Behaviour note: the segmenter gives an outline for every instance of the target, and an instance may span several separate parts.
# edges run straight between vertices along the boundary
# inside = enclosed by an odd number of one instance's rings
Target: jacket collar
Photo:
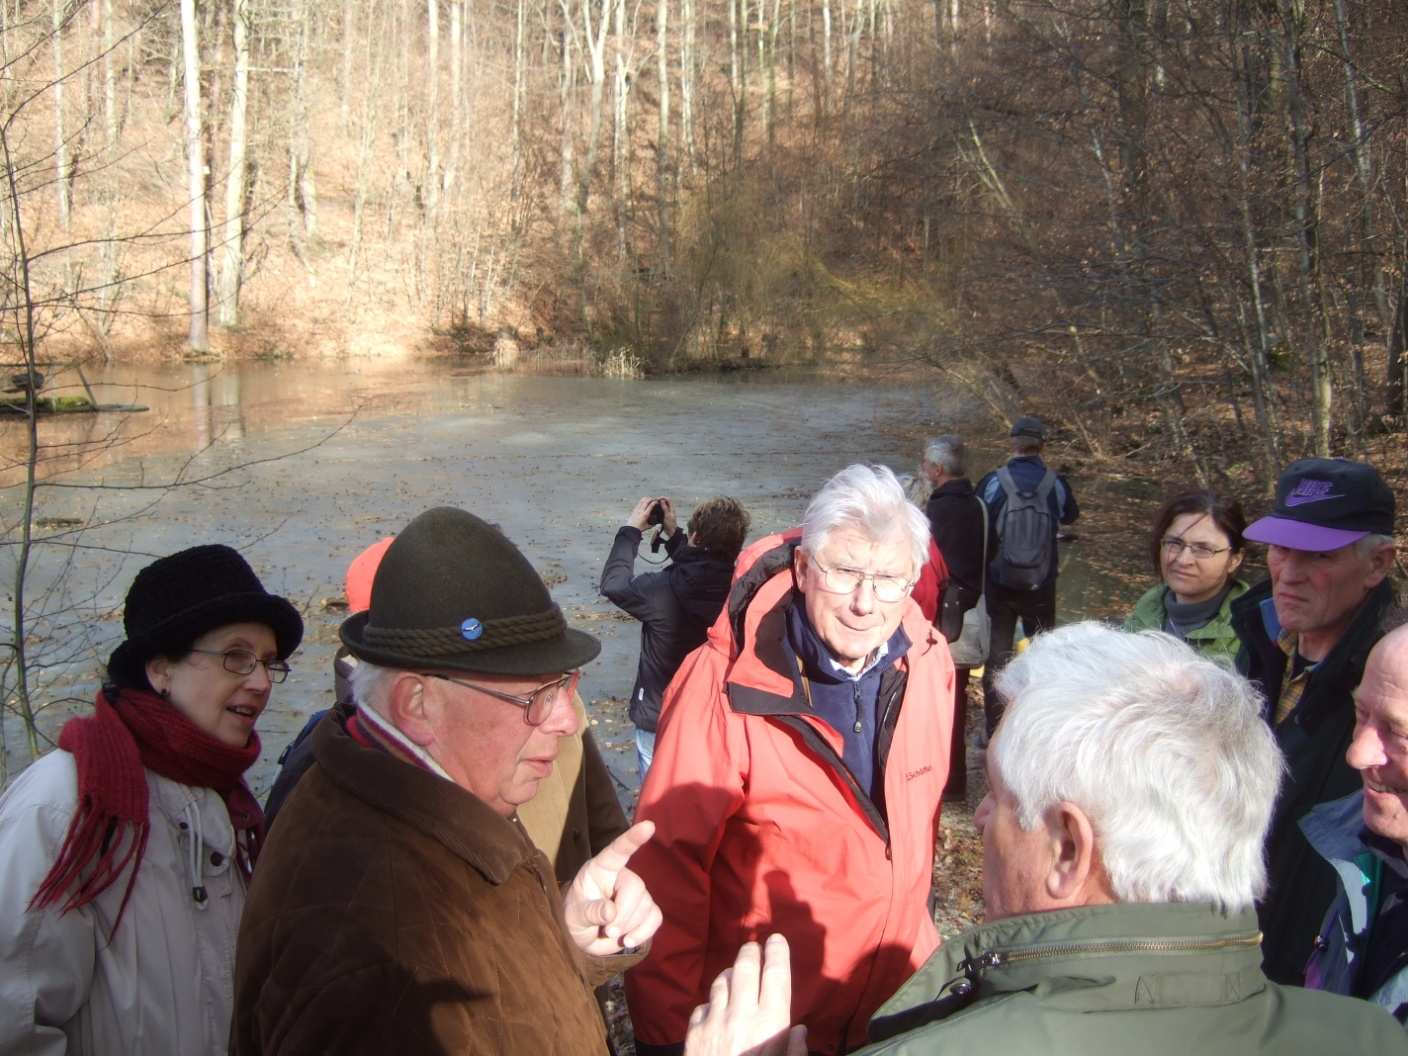
[[[845,670],[836,660],[807,617],[803,596],[794,593],[786,607],[786,631],[791,649],[813,680],[833,683],[859,682],[876,667],[889,661],[892,666],[895,658],[906,652],[910,643],[902,625],[898,626],[887,641],[881,645],[870,661],[854,674]]]
[[[1153,903],[1095,906],[1014,917],[972,928],[943,944],[914,976],[879,1010],[871,1025],[872,1039],[889,1036],[947,1016],[976,1001],[1021,992],[1035,992],[1046,1007],[1074,1012],[1115,1011],[1154,1007],[1175,1008],[1222,1005],[1254,995],[1268,984],[1261,968],[1260,934],[1253,909],[1225,914],[1206,904]]]
[[[384,752],[361,746],[347,734],[341,722],[320,722],[312,737],[315,758],[330,780],[347,794],[392,817],[456,855],[495,884],[503,884],[522,863],[536,853],[522,828],[493,811],[486,803],[454,783]]]
[[[931,498],[936,495],[947,496],[951,495],[965,497],[974,495],[973,485],[969,478],[963,477],[947,481],[931,493]]]

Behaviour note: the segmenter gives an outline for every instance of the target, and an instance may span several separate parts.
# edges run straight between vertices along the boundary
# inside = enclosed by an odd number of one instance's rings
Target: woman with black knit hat
[[[199,546],[158,560],[140,571],[127,594],[124,618],[127,639],[113,652],[93,714],[66,722],[54,751],[27,768],[0,799],[0,1001],[0,1052],[187,1056],[228,1051],[235,942],[248,879],[263,837],[263,815],[242,777],[261,751],[254,728],[302,635],[302,619],[288,600],[268,593],[243,558],[228,546]]]

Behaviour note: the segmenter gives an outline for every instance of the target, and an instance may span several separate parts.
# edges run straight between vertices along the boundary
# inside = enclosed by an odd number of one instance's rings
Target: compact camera
[[[662,525],[664,513],[662,503],[657,500],[652,506],[648,515],[647,522],[647,526]]]

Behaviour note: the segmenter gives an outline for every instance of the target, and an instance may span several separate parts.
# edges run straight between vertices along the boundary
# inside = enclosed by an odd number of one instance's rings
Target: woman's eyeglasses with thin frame
[[[292,669],[285,661],[275,660],[265,661],[249,650],[243,649],[213,650],[193,648],[189,652],[222,657],[222,667],[230,673],[246,676],[252,673],[257,665],[263,664],[271,683],[278,684],[284,682]]]

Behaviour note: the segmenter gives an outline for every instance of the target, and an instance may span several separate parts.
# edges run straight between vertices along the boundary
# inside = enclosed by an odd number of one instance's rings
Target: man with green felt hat
[[[529,561],[496,527],[467,512],[443,506],[423,513],[397,534],[376,571],[369,609],[345,620],[339,637],[358,662],[351,681],[357,713],[344,721],[323,723],[314,735],[315,764],[289,799],[250,893],[238,944],[233,1053],[484,1051],[598,1054],[606,1050],[604,1028],[589,988],[634,963],[660,923],[660,911],[626,861],[653,833],[649,822],[633,827],[586,864],[560,897],[550,863],[532,844],[515,815],[552,771],[562,738],[576,733],[580,720],[572,702],[581,667],[600,652],[596,639],[569,626]]]

